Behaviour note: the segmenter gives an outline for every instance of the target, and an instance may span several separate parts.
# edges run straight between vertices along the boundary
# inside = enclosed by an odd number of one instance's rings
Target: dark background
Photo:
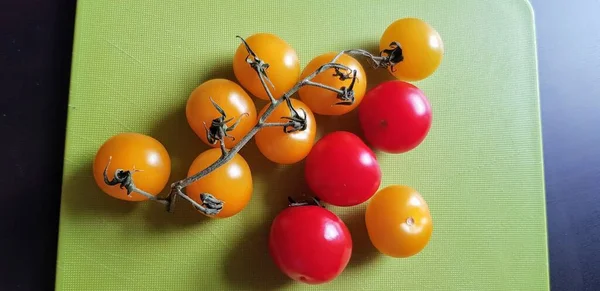
[[[53,290],[56,253],[64,139],[75,6],[75,0],[0,0],[0,290]],[[532,0],[536,16],[539,60],[547,201],[551,282],[553,290],[600,290],[600,17],[600,0]]]

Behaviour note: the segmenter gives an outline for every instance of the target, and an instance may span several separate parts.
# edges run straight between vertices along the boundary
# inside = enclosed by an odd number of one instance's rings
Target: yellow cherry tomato
[[[309,106],[313,112],[323,115],[341,115],[349,112],[358,106],[362,100],[366,92],[367,82],[366,74],[361,64],[356,59],[346,54],[342,54],[335,62],[349,67],[352,70],[356,70],[356,80],[353,88],[355,101],[352,105],[335,105],[343,100],[337,99],[337,93],[323,88],[312,86],[305,86],[300,89],[298,93],[301,100]],[[311,81],[323,84],[338,89],[344,87],[348,88],[351,85],[352,79],[341,80],[339,76],[334,75],[335,69],[328,69],[315,76]],[[315,71],[324,64],[331,62],[338,53],[330,52],[316,57],[306,66],[301,75],[300,79],[304,79]]]
[[[308,106],[296,99],[290,99],[292,105],[299,115],[306,119],[306,129],[302,131],[298,131],[286,134],[281,126],[263,128],[256,134],[255,139],[258,148],[263,155],[273,162],[281,164],[292,164],[300,161],[306,157],[313,146],[316,134],[316,123],[315,118]],[[281,117],[291,117],[291,112],[285,101],[280,103],[266,120],[269,123],[276,123],[289,122]],[[268,107],[268,105],[261,110],[261,117]]]
[[[395,186],[389,186],[377,192],[372,198],[368,204],[365,217],[366,225],[369,237],[374,246],[382,253],[394,257],[402,258],[411,256],[420,252],[429,243],[433,228],[433,223],[427,203],[417,191],[407,186],[393,185]]]
[[[96,154],[93,164],[93,175],[97,184],[102,191],[111,196],[122,200],[131,201],[144,201],[149,199],[140,194],[134,192],[129,196],[125,188],[121,189],[119,185],[107,185],[104,181],[104,171],[110,159],[110,164],[107,170],[107,175],[109,180],[113,180],[116,170],[132,171],[132,177],[134,185],[138,188],[155,196],[161,192],[167,183],[170,175],[171,167],[171,161],[166,149],[160,142],[149,136],[137,133],[121,133],[110,138],[101,146]]]
[[[265,72],[272,83],[273,87],[267,82],[267,84],[275,99],[279,99],[282,95],[293,87],[297,83],[300,72],[300,64],[295,50],[285,41],[274,34],[264,33],[259,33],[251,36],[245,40],[257,57],[269,65]],[[268,100],[269,98],[260,80],[256,71],[247,63],[246,59],[249,54],[243,44],[240,44],[235,53],[233,63],[234,74],[241,85],[253,95],[264,100]]]
[[[238,123],[232,130],[226,133],[231,137],[225,137],[225,145],[228,149],[234,146],[252,129],[256,122],[256,109],[254,104],[249,96],[239,85],[232,81],[225,79],[213,79],[205,82],[198,86],[191,94],[187,102],[186,109],[186,116],[189,124],[192,129],[201,140],[208,145],[215,147],[219,147],[219,143],[209,143],[207,137],[205,125],[210,128],[211,124],[214,119],[222,117],[222,115],[211,102],[211,98],[226,114],[224,121],[230,120],[226,124],[231,127]]]
[[[400,43],[404,60],[389,70],[396,78],[406,81],[416,81],[424,79],[433,73],[438,67],[442,60],[444,52],[444,46],[441,38],[437,31],[427,23],[419,19],[413,18],[404,18],[396,21],[389,25],[382,35],[380,42],[380,51],[390,49],[390,45],[394,42]]]
[[[238,213],[244,209],[250,200],[253,192],[253,184],[250,167],[241,155],[235,154],[233,158],[212,172],[185,188],[186,194],[195,201],[202,205],[200,197],[201,193],[208,193],[212,195],[223,202],[223,209],[216,215],[212,217],[223,218],[232,216]],[[218,160],[221,155],[221,150],[217,148],[212,148],[200,154],[193,162],[188,172],[188,177],[193,175],[205,169]]]

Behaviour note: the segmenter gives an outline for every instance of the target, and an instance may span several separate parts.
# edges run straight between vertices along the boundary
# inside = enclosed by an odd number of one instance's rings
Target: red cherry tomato
[[[425,139],[431,127],[432,115],[430,103],[422,91],[414,85],[401,81],[386,81],[367,92],[359,107],[359,120],[366,139],[374,148],[391,153],[402,153],[414,149]]]
[[[320,206],[292,206],[282,211],[274,220],[271,227],[269,239],[269,247],[271,256],[276,264],[286,275],[295,280],[310,284],[318,284],[332,281],[344,270],[350,259],[352,251],[352,241],[350,233],[343,221],[333,213],[321,207]]]
[[[310,189],[324,202],[338,206],[351,206],[366,202],[377,190],[381,181],[381,170],[374,154],[368,146],[357,136],[350,132],[338,131],[329,134],[320,139],[313,147],[306,160],[305,171],[305,178]]]

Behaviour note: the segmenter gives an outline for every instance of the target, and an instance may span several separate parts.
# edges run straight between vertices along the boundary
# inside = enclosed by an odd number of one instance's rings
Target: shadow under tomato
[[[171,183],[186,177],[190,166],[195,158],[201,153],[211,147],[202,142],[199,137],[195,134],[188,124],[185,112],[185,104],[183,104],[172,112],[165,118],[159,122],[157,126],[151,131],[151,135],[162,143],[168,151],[171,161],[171,173],[167,187]],[[165,194],[168,191],[164,190]]]
[[[365,212],[368,201],[362,204],[354,207],[353,211],[341,217],[347,226],[351,234],[353,243],[353,249],[351,258],[347,268],[365,267],[364,265],[374,261],[382,255],[378,251],[372,244],[369,238],[365,222]]]
[[[291,184],[284,174],[293,168],[297,167],[297,165],[284,166],[274,163],[267,159],[259,150],[253,138],[243,147],[239,153],[246,161],[250,167],[254,186],[254,191],[250,203],[262,203],[261,208],[268,212],[265,216],[269,221],[281,210],[287,206],[287,191],[281,187]]]
[[[279,212],[287,207],[288,203],[288,195],[302,200],[302,196],[308,197],[311,195],[310,190],[304,180],[304,160],[290,165],[283,165],[277,164],[269,160],[260,152],[253,138],[240,152],[250,166],[255,186],[255,192],[252,199],[263,204],[263,208],[267,209],[269,218],[274,218]]]
[[[233,66],[232,62],[227,61],[229,62],[221,62],[212,66],[211,67],[209,73],[207,74],[208,78],[205,80],[202,82],[217,78],[227,79],[231,81],[233,81],[237,83],[237,80],[233,71]]]
[[[332,116],[316,115],[317,131],[317,140],[330,133],[337,131],[345,131],[353,133],[360,137],[362,140],[363,136],[358,117],[358,107],[353,110],[343,115],[337,116]]]
[[[203,215],[187,202],[182,199],[177,199],[174,213],[169,213],[163,205],[157,205],[154,207],[148,207],[146,214],[146,220],[158,231],[164,231],[170,229],[177,229],[189,226],[196,226],[210,223],[212,219]]]
[[[269,212],[267,218],[274,219],[277,214],[289,206],[288,196],[297,201],[306,200],[311,200],[312,192],[305,181],[304,174],[304,169],[305,165],[304,160],[291,165],[280,165],[269,161],[265,157],[260,158],[268,161],[260,165],[263,171],[258,173],[258,179],[260,179],[263,186],[259,194],[264,196],[256,198],[262,200],[263,206]]]
[[[241,155],[248,164],[250,168],[254,183],[255,183],[259,180],[261,181],[268,180],[271,174],[276,171],[277,165],[266,158],[259,150],[253,137],[237,154]]]
[[[70,212],[84,212],[88,214],[97,213],[100,215],[106,215],[106,213],[119,214],[126,214],[131,212],[143,202],[133,202],[121,200],[108,195],[101,190],[96,183],[93,176],[92,163],[91,159],[86,163],[75,171],[76,175],[66,175],[63,181],[62,198],[61,204]]]
[[[304,164],[301,162],[291,165],[280,165],[272,162],[262,155],[255,143],[252,139],[240,152],[250,166],[253,178],[254,186],[254,191],[252,199],[249,203],[257,203],[261,204],[260,208],[264,210],[263,222],[270,224],[277,214],[288,206],[288,196],[296,197],[300,195],[308,195],[309,190],[304,180]]]
[[[243,233],[238,245],[233,246],[232,250],[226,258],[225,267],[226,279],[239,290],[273,290],[281,288],[293,282],[281,272],[270,257],[268,245],[268,239],[270,224],[270,220]]]

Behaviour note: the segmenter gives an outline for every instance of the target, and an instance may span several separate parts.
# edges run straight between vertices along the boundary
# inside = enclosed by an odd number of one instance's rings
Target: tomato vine
[[[314,86],[337,93],[339,101],[334,105],[339,106],[353,105],[354,101],[354,85],[356,81],[356,71],[346,66],[335,62],[344,54],[361,56],[366,58],[373,68],[388,68],[393,70],[394,66],[403,60],[402,47],[396,42],[391,43],[389,48],[382,50],[377,56],[363,49],[353,49],[341,51],[329,62],[319,67],[313,72],[298,82],[278,99],[274,97],[270,88],[274,88],[273,84],[267,74],[268,64],[255,53],[247,42],[242,37],[237,36],[245,47],[247,52],[246,62],[256,72],[265,91],[270,101],[269,105],[259,118],[255,126],[232,147],[228,150],[225,145],[225,138],[231,138],[227,133],[235,128],[244,116],[237,116],[237,121],[231,126],[225,125],[234,118],[227,119],[227,115],[219,105],[211,99],[212,104],[221,116],[213,120],[209,126],[205,125],[207,138],[210,143],[219,143],[222,155],[215,162],[195,174],[171,184],[169,195],[165,197],[157,197],[135,186],[133,176],[135,169],[129,170],[117,169],[112,180],[108,178],[107,170],[110,163],[110,158],[104,170],[104,183],[111,186],[118,186],[126,189],[128,195],[134,192],[166,206],[169,212],[173,212],[176,199],[180,197],[192,204],[196,209],[208,216],[213,216],[219,213],[226,205],[210,193],[200,193],[200,204],[184,193],[183,189],[219,168],[229,161],[262,129],[268,127],[282,127],[285,134],[306,130],[306,114],[300,114],[290,100],[291,96],[304,86]],[[352,79],[349,86],[336,88],[312,81],[319,73],[334,68],[334,75],[342,80]],[[280,122],[266,122],[267,118],[271,115],[277,106],[284,102],[288,107],[292,116],[282,118],[288,121]],[[290,201],[290,204],[296,205],[300,203]]]

